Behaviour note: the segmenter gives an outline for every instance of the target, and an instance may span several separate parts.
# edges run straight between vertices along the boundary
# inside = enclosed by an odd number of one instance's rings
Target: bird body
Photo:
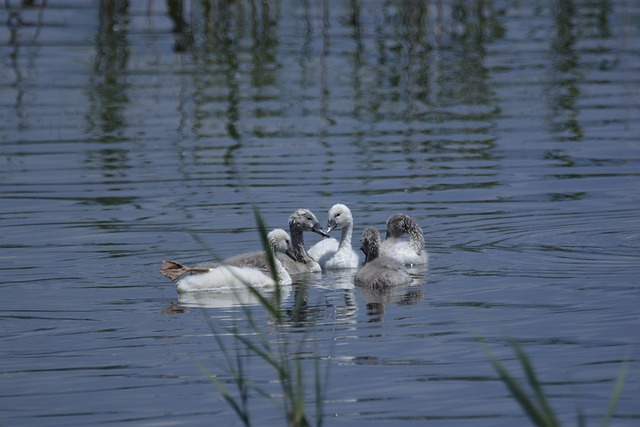
[[[365,254],[365,264],[358,272],[354,278],[354,282],[356,286],[374,289],[378,289],[408,284],[412,282],[412,278],[400,262],[387,256],[380,256],[380,237],[379,232],[374,228],[370,227],[364,230],[361,249]]]
[[[277,283],[281,285],[290,285],[292,281],[290,275],[277,257],[273,256],[273,265],[276,271],[271,271],[271,265],[268,254],[263,251],[259,251],[234,256],[216,264],[207,263],[189,267],[173,261],[163,261],[160,273],[172,280],[177,280],[188,272],[189,274],[178,281],[177,286],[178,293],[201,291],[228,290],[249,285],[258,287],[263,286],[273,286]],[[283,229],[274,229],[267,236],[272,252],[291,253],[291,241],[288,234]]]
[[[386,224],[387,228],[386,236],[380,247],[380,254],[392,258],[405,265],[420,265],[428,263],[428,255],[424,247],[425,242],[423,231],[413,218],[405,214],[397,213],[389,217]],[[405,235],[408,235],[408,240],[401,238]]]
[[[341,229],[341,237],[339,242],[334,238],[322,240],[314,245],[309,251],[309,255],[319,263],[323,270],[327,269],[331,270],[342,269],[357,268],[359,262],[359,258],[357,254],[353,249],[351,245],[353,226],[353,218],[350,210],[345,204],[336,204],[329,210],[328,217],[327,233],[335,229]]]

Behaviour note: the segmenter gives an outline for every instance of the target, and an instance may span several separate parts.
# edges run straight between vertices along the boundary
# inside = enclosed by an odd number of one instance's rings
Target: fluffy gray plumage
[[[408,272],[404,269],[401,263],[392,258],[385,256],[379,256],[380,250],[380,237],[379,233],[375,228],[369,227],[363,233],[361,250],[365,253],[365,264],[357,273],[354,281],[356,286],[376,289],[408,284],[412,282],[412,279]]]

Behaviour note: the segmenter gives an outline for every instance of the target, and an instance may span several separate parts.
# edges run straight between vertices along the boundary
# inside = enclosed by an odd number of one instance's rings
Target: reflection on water
[[[87,133],[97,135],[97,137],[106,141],[122,139],[127,127],[126,110],[130,101],[127,91],[128,86],[126,73],[131,48],[128,43],[128,1],[107,1],[100,4],[98,18],[98,29],[95,41],[95,53],[93,71],[87,83],[87,90],[89,105],[86,119],[88,123]]]
[[[3,381],[1,423],[26,425],[154,424],[231,425],[238,420],[195,365],[194,359],[228,382],[207,318],[245,322],[239,303],[249,308],[271,339],[296,339],[306,362],[316,357],[330,364],[326,425],[396,425],[422,419],[444,425],[510,425],[526,423],[475,340],[481,335],[499,358],[513,358],[504,337],[511,336],[523,342],[564,425],[575,423],[575,406],[583,407],[587,424],[597,423],[606,409],[621,358],[633,361],[614,423],[631,426],[638,417],[637,333],[640,173],[637,82],[640,6],[621,0],[591,2],[401,1],[179,1],[71,1],[7,1],[2,5],[0,91],[0,255],[3,345],[0,370]],[[193,295],[177,296],[175,286],[157,274],[160,260],[172,255],[189,262],[226,257],[260,248],[252,207],[258,206],[269,228],[284,227],[295,208],[307,207],[320,218],[337,202],[348,204],[354,214],[355,240],[367,226],[382,228],[391,213],[407,212],[423,226],[430,256],[429,271],[416,271],[413,285],[377,293],[353,287],[353,271],[321,274],[296,282],[284,299],[285,331],[279,331],[250,295],[214,294],[204,302]],[[267,393],[278,392],[269,369],[247,354],[251,373]],[[272,405],[255,399],[256,424],[283,425]]]
[[[570,2],[559,2],[555,14],[556,34],[551,43],[551,48],[554,53],[552,63],[550,80],[551,84],[548,90],[550,102],[548,120],[551,127],[551,132],[561,139],[580,140],[583,135],[577,117],[577,111],[575,106],[579,93],[580,76],[576,69],[578,58],[575,52],[576,34],[576,29],[572,18],[575,14],[574,5]]]
[[[178,294],[178,301],[180,305],[187,307],[214,308],[228,308],[241,305],[260,305],[259,297],[247,289],[233,289],[235,290],[203,292],[188,292]],[[291,286],[282,286],[280,289],[280,294],[283,301],[286,301],[291,292]],[[273,290],[264,289],[263,292],[265,297],[269,298],[273,297]]]

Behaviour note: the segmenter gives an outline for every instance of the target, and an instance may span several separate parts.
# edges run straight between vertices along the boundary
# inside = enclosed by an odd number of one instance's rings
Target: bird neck
[[[421,253],[424,247],[425,242],[423,233],[420,227],[416,224],[412,224],[412,226],[408,229],[407,234],[408,234],[411,246],[415,249],[417,253]]]
[[[277,282],[281,284],[287,281],[287,279],[290,279],[288,273],[282,264],[280,260],[276,257],[274,261],[275,261],[276,274]]]
[[[351,222],[349,225],[343,228],[342,229],[341,234],[341,238],[339,244],[339,249],[345,247],[351,247],[352,234],[353,226]]]
[[[367,248],[366,259],[366,263],[368,263],[372,261],[377,258],[378,258],[380,250],[379,240],[374,242],[370,242]]]
[[[294,256],[298,262],[308,263],[311,259],[307,253],[305,247],[303,237],[303,231],[295,227],[290,228],[290,232],[292,240],[292,248]]]

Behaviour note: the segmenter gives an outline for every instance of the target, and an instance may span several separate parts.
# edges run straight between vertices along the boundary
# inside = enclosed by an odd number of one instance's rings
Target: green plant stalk
[[[223,327],[226,333],[234,339],[235,347],[235,358],[225,344],[221,334],[215,333],[216,327],[211,319],[206,319],[223,356],[227,370],[237,389],[237,398],[233,395],[217,376],[208,371],[205,367],[198,363],[199,367],[214,385],[223,398],[247,427],[251,425],[249,401],[252,390],[266,398],[276,406],[280,406],[274,397],[265,390],[249,380],[243,359],[243,349],[257,356],[273,368],[279,381],[282,392],[282,408],[289,427],[309,427],[305,403],[305,380],[301,362],[298,357],[292,357],[288,339],[278,340],[277,348],[274,348],[252,314],[250,307],[241,305],[243,315],[248,324],[249,335],[240,332],[236,323],[231,327]],[[256,298],[260,305],[273,320],[279,335],[285,322],[283,312],[279,309],[282,298],[282,289],[276,274],[276,256],[268,242],[265,223],[256,206],[252,206],[262,245],[267,257],[267,264],[276,285],[272,298],[268,298],[252,285],[243,282],[250,294]],[[323,395],[325,391],[322,385],[319,362],[317,358],[314,364],[316,426],[321,427],[323,419]],[[302,296],[304,292],[300,292],[294,303],[293,316],[297,320],[304,302]],[[306,341],[302,339],[297,348],[297,354],[301,354]],[[194,238],[206,247],[199,237],[194,235]],[[324,378],[325,384],[328,379],[328,368]]]
[[[514,398],[521,406],[531,420],[538,426],[547,426],[545,419],[546,418],[540,411],[524,390],[519,385],[517,381],[510,374],[503,365],[492,356],[491,361],[494,367],[501,379],[505,384]]]
[[[530,386],[532,389],[537,402],[540,414],[544,417],[546,427],[547,426],[559,426],[559,423],[552,408],[549,404],[536,375],[533,367],[529,359],[517,341],[511,340],[510,344],[514,351],[525,373]]]
[[[235,356],[235,364],[220,335],[215,333],[214,336],[223,356],[228,371],[235,384],[238,391],[239,399],[235,400],[219,379],[207,370],[199,363],[200,369],[204,372],[225,400],[242,421],[245,426],[250,426],[249,397],[250,389],[256,389],[257,387],[248,381],[246,373],[239,349],[236,340]],[[229,334],[233,336],[238,335],[237,327],[225,328]],[[207,319],[210,329],[214,331],[214,327],[209,319]]]
[[[514,398],[518,402],[532,422],[536,425],[542,427],[559,427],[560,424],[544,393],[530,360],[520,345],[514,340],[509,340],[510,345],[513,349],[533,392],[533,398],[528,395],[515,378],[511,375],[503,364],[485,347],[489,359],[500,378],[507,387]],[[625,380],[628,373],[628,359],[624,360],[618,374],[612,395],[609,401],[607,410],[601,422],[600,427],[608,427],[623,390]],[[585,415],[578,409],[577,417],[579,426],[586,426]]]
[[[503,364],[486,348],[487,356],[500,378],[507,387],[511,394],[534,424],[540,427],[555,427],[559,426],[553,411],[547,402],[534,370],[526,355],[520,346],[514,340],[510,340],[510,345],[514,350],[523,370],[524,370],[530,385],[534,389],[534,394],[537,400],[531,398],[518,382],[509,372]]]
[[[276,284],[274,295],[274,300],[279,304],[281,300],[281,288],[277,278],[276,269],[276,256],[269,244],[267,237],[268,232],[263,219],[257,208],[254,205],[253,209],[256,222],[264,251],[267,255],[267,262],[273,279]],[[256,295],[262,305],[274,318],[279,325],[283,322],[283,316],[278,305],[270,302],[259,292],[253,286],[246,284],[251,293]]]
[[[242,304],[242,313],[251,334],[242,334],[236,325],[224,328],[228,335],[232,336],[236,345],[234,351],[236,357],[232,356],[220,334],[214,333],[216,341],[223,355],[227,369],[237,388],[237,397],[233,396],[217,377],[201,367],[224,399],[247,427],[251,425],[249,406],[250,391],[254,390],[279,407],[274,397],[248,379],[240,347],[257,356],[274,369],[282,391],[282,408],[289,427],[309,427],[305,403],[305,380],[300,359],[291,355],[289,339],[278,340],[277,348],[273,347],[267,336],[258,324],[249,307]],[[267,255],[267,263],[276,284],[273,298],[267,298],[259,290],[247,283],[244,284],[250,294],[256,298],[261,306],[274,321],[278,331],[284,324],[284,316],[279,306],[282,294],[281,284],[276,279],[275,256],[268,242],[266,227],[258,209],[254,207],[254,214],[264,251]],[[322,426],[322,394],[324,390],[321,383],[319,363],[317,359],[314,366],[316,383],[314,388],[317,425]],[[294,318],[298,317],[303,302],[302,298],[296,298],[294,305]],[[302,339],[296,349],[297,354],[301,354],[306,341]],[[209,325],[213,332],[217,329],[209,318]]]
[[[619,371],[611,398],[610,398],[607,410],[600,425],[602,427],[608,426],[611,419],[619,401],[621,395],[624,387],[624,383],[628,374],[629,362],[627,357],[623,362]]]

